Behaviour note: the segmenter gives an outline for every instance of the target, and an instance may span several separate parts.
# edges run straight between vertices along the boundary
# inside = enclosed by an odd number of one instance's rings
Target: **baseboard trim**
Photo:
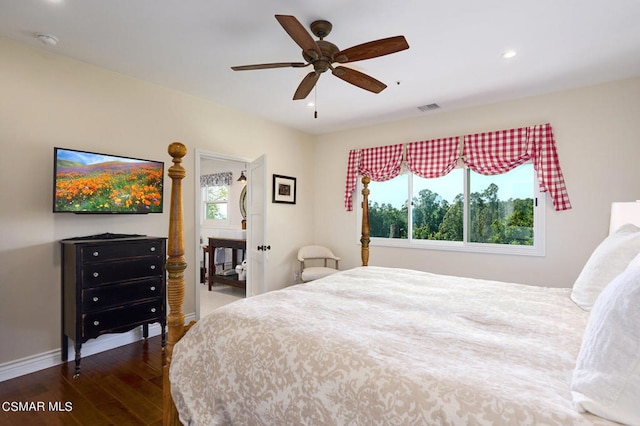
[[[55,366],[63,363],[61,359],[61,348],[49,351],[0,364],[0,382],[8,380]],[[141,326],[131,331],[125,333],[113,334],[107,334],[88,341],[82,345],[82,358],[135,342],[143,339]],[[149,337],[157,336],[161,334],[161,326],[156,323],[149,326]],[[75,350],[72,341],[70,341],[68,352],[69,356],[69,362],[73,362]],[[185,325],[195,319],[195,312],[185,316]]]

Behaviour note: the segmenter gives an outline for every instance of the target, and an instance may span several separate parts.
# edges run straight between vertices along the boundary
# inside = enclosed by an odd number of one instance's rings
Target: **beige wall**
[[[166,146],[173,141],[182,141],[189,149],[184,164],[188,171],[184,184],[185,249],[189,267],[186,272],[185,313],[194,313],[195,286],[198,272],[195,266],[194,169],[196,149],[244,158],[254,158],[267,154],[268,193],[272,173],[298,177],[298,201],[296,205],[267,204],[267,214],[275,219],[269,223],[267,233],[272,250],[269,255],[269,289],[280,288],[291,282],[297,247],[312,238],[311,222],[314,214],[309,188],[313,183],[313,138],[305,134],[174,91],[169,90],[41,50],[27,47],[0,37],[0,141],[2,148],[0,171],[0,191],[2,195],[0,229],[0,356],[0,364],[10,361],[60,348],[60,239],[107,232],[166,236],[168,227],[168,202],[164,214],[95,216],[52,213],[53,146],[57,146],[165,161],[165,169],[171,165]],[[165,196],[170,194],[169,180],[165,179]],[[287,228],[287,238],[279,238],[283,226]]]
[[[324,206],[316,216],[316,240],[332,247],[344,258],[343,265],[348,268],[360,263],[355,227],[355,212],[347,213],[342,206],[343,193],[335,189],[344,187],[347,156],[349,149],[407,142],[486,131],[490,131],[550,122],[554,129],[558,153],[573,209],[565,212],[555,212],[548,196],[546,214],[546,257],[511,256],[381,247],[371,247],[370,265],[399,266],[435,272],[551,286],[571,286],[592,250],[607,235],[610,205],[611,201],[629,201],[640,199],[640,168],[637,164],[640,157],[640,78],[459,111],[428,113],[418,118],[325,135],[318,138],[315,155],[316,206]]]

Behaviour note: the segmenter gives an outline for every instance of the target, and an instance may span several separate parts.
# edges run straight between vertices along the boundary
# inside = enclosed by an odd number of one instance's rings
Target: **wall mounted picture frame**
[[[279,203],[296,204],[296,178],[287,176],[273,174],[273,180],[272,203]]]

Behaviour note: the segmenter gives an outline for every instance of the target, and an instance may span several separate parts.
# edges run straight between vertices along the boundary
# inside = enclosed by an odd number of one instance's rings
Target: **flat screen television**
[[[53,212],[91,213],[106,214],[116,213],[131,214],[163,213],[163,188],[164,166],[163,162],[54,147],[54,183]]]

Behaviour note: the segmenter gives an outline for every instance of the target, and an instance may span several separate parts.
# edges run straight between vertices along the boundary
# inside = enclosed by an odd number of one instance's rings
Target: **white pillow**
[[[640,255],[637,255],[625,271],[617,277],[606,287],[598,298],[592,309],[574,371],[571,389],[574,405],[578,411],[588,411],[600,417],[630,425],[640,425]]]
[[[629,263],[640,251],[640,229],[631,223],[622,226],[615,232],[607,237],[593,252],[574,284],[572,289],[571,298],[578,306],[587,311],[591,309],[597,297],[610,281],[623,272]]]

